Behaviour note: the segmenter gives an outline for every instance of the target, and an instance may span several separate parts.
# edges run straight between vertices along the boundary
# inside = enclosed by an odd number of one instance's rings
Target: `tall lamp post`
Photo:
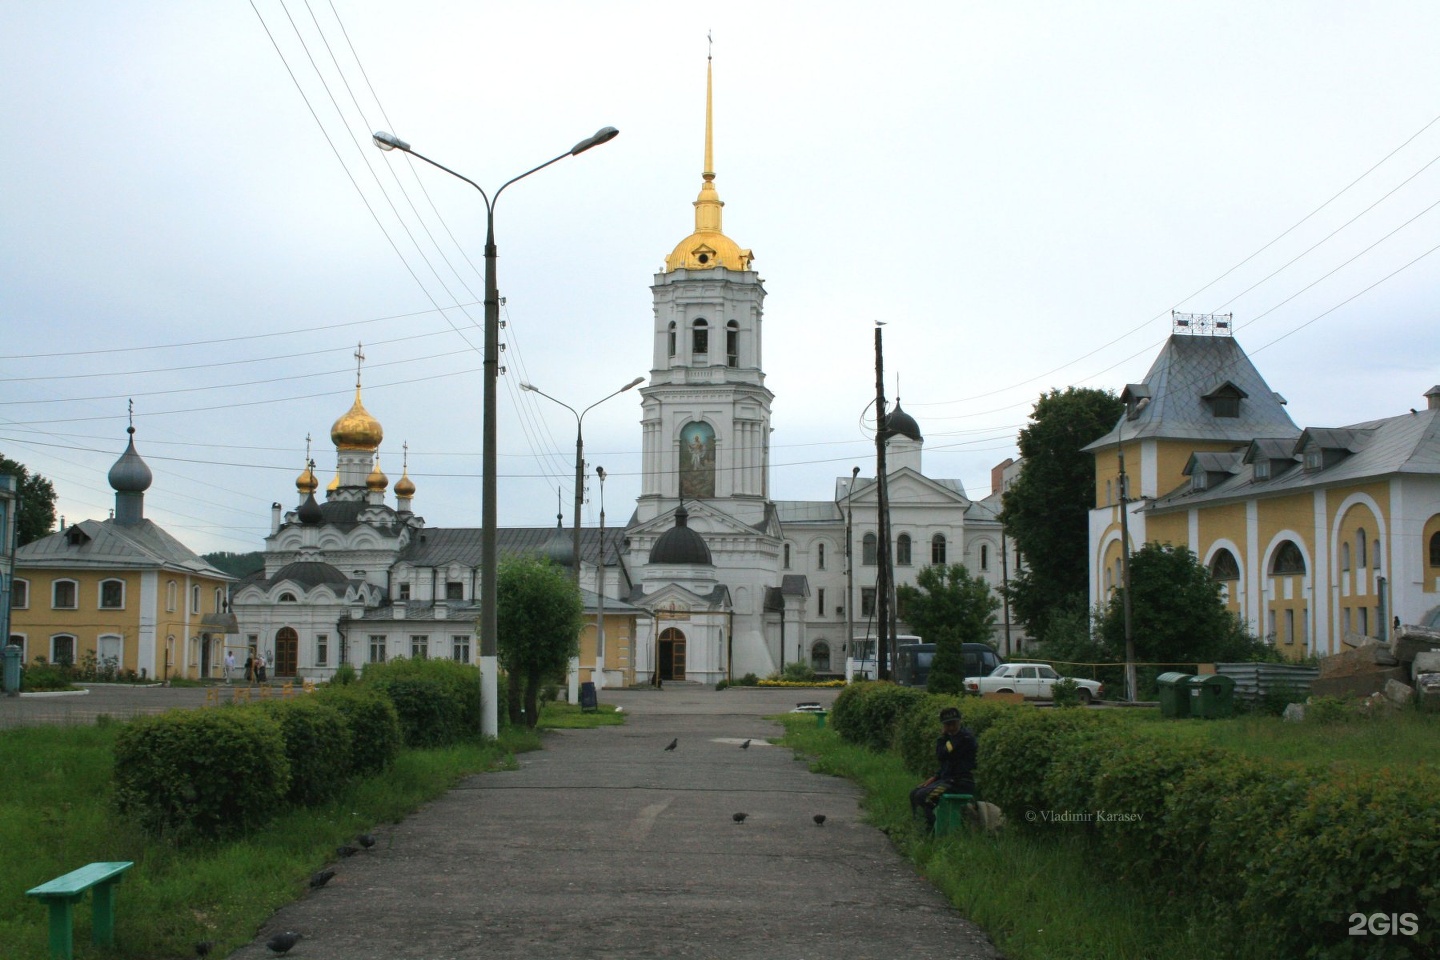
[[[590,410],[612,398],[635,387],[644,381],[644,377],[636,377],[632,381],[578,412],[574,408],[550,395],[528,382],[522,382],[520,386],[522,390],[536,393],[567,409],[577,420],[575,469],[573,551],[573,577],[578,590],[580,573],[580,537],[584,482],[583,433],[583,418]]]
[[[373,134],[374,143],[383,150],[399,149],[471,185],[481,194],[486,206],[485,282],[483,376],[483,434],[480,658],[482,710],[481,733],[488,737],[498,736],[497,683],[498,660],[497,579],[497,437],[496,388],[498,372],[499,297],[496,276],[497,253],[494,236],[494,208],[500,194],[510,185],[566,157],[576,155],[614,138],[619,132],[615,127],[604,127],[566,152],[507,181],[491,197],[474,181],[414,151],[409,144],[390,133],[382,131]]]
[[[1123,429],[1125,422],[1136,415],[1148,405],[1149,401],[1148,397],[1138,399],[1133,411],[1128,411],[1117,429],[1117,444],[1122,544],[1122,597],[1126,663],[1125,668],[1125,681],[1128,699],[1133,702],[1138,699],[1134,645],[1132,627],[1130,576],[1130,545],[1128,529],[1128,481],[1126,473],[1123,445]]]
[[[856,481],[861,468],[855,465],[852,469],[851,480],[847,491],[846,504],[846,541],[845,548],[847,591],[845,604],[846,624],[846,635],[845,642],[848,646],[849,655],[853,657],[856,652],[853,648],[855,644],[853,610],[853,551],[852,547],[853,537],[853,499]],[[848,675],[845,680],[851,680]]]

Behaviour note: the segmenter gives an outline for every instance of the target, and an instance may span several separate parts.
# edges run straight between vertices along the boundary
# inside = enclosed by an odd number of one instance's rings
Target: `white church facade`
[[[651,373],[641,395],[642,488],[632,516],[620,530],[583,528],[579,580],[589,618],[606,611],[603,651],[587,627],[575,678],[606,686],[676,680],[711,684],[750,673],[765,677],[798,660],[821,673],[842,674],[857,637],[874,636],[879,486],[873,477],[845,475],[822,500],[774,500],[770,490],[772,392],[766,387],[763,359],[765,284],[753,268],[753,254],[725,235],[714,172],[710,89],[707,75],[705,161],[692,232],[675,246],[652,283]],[[232,605],[247,644],[274,655],[276,675],[328,676],[341,661],[357,665],[394,656],[443,656],[472,661],[479,645],[469,639],[479,610],[479,528],[431,529],[413,511],[415,485],[406,473],[394,486],[394,507],[385,502],[389,482],[377,465],[383,431],[361,404],[359,383],[353,408],[332,427],[338,473],[321,503],[312,464],[297,481],[298,506],[289,512],[275,505],[263,573],[238,586]],[[931,563],[962,563],[998,590],[1016,560],[997,520],[999,489],[983,500],[970,500],[959,480],[931,478],[923,472],[921,428],[897,403],[886,423],[903,427],[886,446],[894,583],[911,583]],[[530,551],[573,563],[570,528],[501,528],[501,553]]]

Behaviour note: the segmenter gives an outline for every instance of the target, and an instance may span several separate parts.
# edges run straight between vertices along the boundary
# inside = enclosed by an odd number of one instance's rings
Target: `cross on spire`
[[[361,370],[365,357],[363,351],[363,343],[357,342],[357,349],[353,355],[357,361],[357,391],[361,385]]]

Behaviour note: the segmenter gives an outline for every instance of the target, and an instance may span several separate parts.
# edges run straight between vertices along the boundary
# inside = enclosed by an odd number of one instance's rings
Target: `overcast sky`
[[[558,489],[571,519],[575,418],[517,385],[525,379],[579,410],[651,368],[653,273],[691,229],[702,167],[706,34],[714,35],[715,161],[727,235],[752,251],[766,285],[765,372],[772,392],[772,497],[825,500],[854,464],[874,473],[864,414],[874,392],[873,324],[884,320],[887,386],[925,431],[925,469],[983,497],[1040,392],[1077,385],[1116,390],[1142,378],[1171,327],[1170,310],[1233,313],[1238,339],[1300,426],[1337,426],[1407,412],[1440,377],[1436,292],[1440,271],[1440,135],[1440,5],[1433,2],[947,3],[493,3],[324,1],[47,3],[0,2],[0,92],[7,142],[0,161],[0,451],[53,481],[65,521],[106,517],[114,501],[105,474],[124,448],[127,401],[133,397],[137,446],[155,474],[145,511],[196,551],[261,549],[273,500],[294,508],[309,433],[322,485],[335,474],[329,428],[353,400],[356,342],[364,342],[364,404],[385,428],[381,465],[394,483],[407,443],[417,511],[434,527],[480,525],[480,384],[484,207],[475,190],[442,172],[371,147],[369,132],[385,128],[490,190],[608,124],[622,135],[506,190],[496,214],[507,373],[500,386],[501,525],[554,524]],[[586,415],[587,475],[604,465],[607,525],[624,524],[639,492],[639,392],[628,392]],[[592,478],[584,522],[598,523],[599,491]]]

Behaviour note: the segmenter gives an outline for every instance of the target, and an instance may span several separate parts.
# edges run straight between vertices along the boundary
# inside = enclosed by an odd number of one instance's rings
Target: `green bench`
[[[975,797],[969,794],[945,793],[936,807],[934,835],[939,837],[948,835],[961,829],[963,822],[964,807],[975,804]]]
[[[93,889],[93,911],[92,938],[94,943],[103,947],[112,947],[114,943],[115,889],[125,872],[134,865],[129,861],[92,863],[27,891],[27,895],[48,903],[50,910],[49,939],[52,960],[73,960],[73,906],[84,897],[86,891]]]

